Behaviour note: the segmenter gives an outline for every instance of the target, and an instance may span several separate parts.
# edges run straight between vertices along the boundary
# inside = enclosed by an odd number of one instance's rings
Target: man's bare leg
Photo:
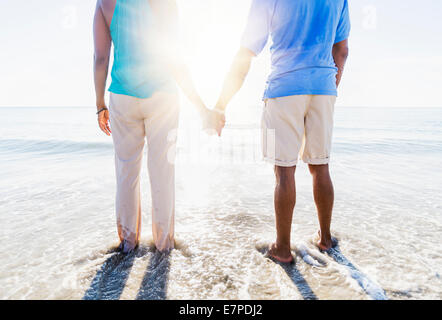
[[[329,166],[328,165],[308,165],[313,178],[313,192],[318,214],[318,217],[320,226],[320,230],[319,234],[320,238],[317,244],[321,250],[328,250],[333,246],[331,236],[330,229],[332,214],[334,199],[334,190],[331,178],[329,172]]]
[[[290,249],[290,240],[291,230],[293,211],[295,206],[296,198],[295,174],[296,166],[292,167],[283,167],[275,166],[276,184],[274,196],[274,202],[276,218],[276,223],[277,237],[276,242],[271,245],[269,253],[272,257],[281,262],[291,262],[293,259]]]

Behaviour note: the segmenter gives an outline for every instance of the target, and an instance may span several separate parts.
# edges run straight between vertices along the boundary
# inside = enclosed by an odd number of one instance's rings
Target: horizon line
[[[339,105],[334,106],[337,108],[437,108],[442,108],[442,104],[441,106],[375,106],[365,105],[366,106],[361,105],[357,106]],[[53,105],[49,106],[35,106],[37,105],[31,106],[32,105],[24,106],[4,106],[0,105],[0,108],[86,108],[97,108],[94,106],[79,106],[81,105],[75,106],[57,106]],[[259,107],[262,105],[250,105],[247,107]]]

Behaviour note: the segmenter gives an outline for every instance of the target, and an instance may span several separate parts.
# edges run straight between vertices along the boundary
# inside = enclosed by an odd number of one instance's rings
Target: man
[[[290,238],[292,217],[296,199],[295,179],[294,177],[298,155],[307,163],[313,178],[313,190],[320,225],[318,247],[322,250],[329,250],[332,246],[330,228],[334,198],[334,192],[328,166],[331,148],[334,106],[340,81],[348,54],[348,39],[350,28],[349,13],[347,0],[253,0],[248,22],[242,41],[242,45],[225,80],[222,92],[215,108],[220,112],[224,112],[229,102],[241,87],[250,68],[252,59],[262,51],[271,36],[272,72],[268,80],[264,96],[265,106],[262,119],[264,158],[275,165],[276,185],[274,197],[277,236],[276,242],[270,245],[268,254],[277,261],[288,263],[293,261],[290,248]]]
[[[157,249],[161,251],[168,251],[174,247],[174,215],[175,211],[174,150],[179,114],[179,108],[175,82],[179,85],[185,94],[197,108],[204,122],[205,127],[214,128],[222,126],[224,121],[220,114],[207,109],[194,87],[188,70],[180,59],[176,46],[177,40],[177,8],[174,0],[98,0],[94,18],[94,40],[95,50],[94,69],[98,123],[104,133],[111,136],[111,129],[115,150],[115,160],[117,184],[116,207],[118,234],[121,242],[120,248],[125,254],[138,246],[141,229],[140,177],[144,145],[147,136],[148,150],[148,166],[152,197],[152,227],[154,241]],[[110,110],[107,109],[104,97],[109,64],[110,48],[113,43],[114,49],[114,61],[112,69],[112,82],[110,88]]]

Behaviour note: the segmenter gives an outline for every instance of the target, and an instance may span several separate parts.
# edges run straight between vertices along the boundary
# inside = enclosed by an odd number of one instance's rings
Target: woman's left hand
[[[110,136],[111,134],[111,130],[109,122],[109,112],[108,110],[104,110],[98,114],[98,123],[100,128],[106,135]]]

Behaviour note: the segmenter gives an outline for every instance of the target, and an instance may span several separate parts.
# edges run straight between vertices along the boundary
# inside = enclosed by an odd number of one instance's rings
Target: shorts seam
[[[296,166],[298,162],[298,160],[288,161],[279,160],[267,157],[263,157],[263,160],[266,162],[268,162],[275,165],[285,167],[289,167]]]
[[[302,159],[304,163],[315,165],[328,164],[330,161],[330,157],[322,158],[309,158],[303,157]]]

